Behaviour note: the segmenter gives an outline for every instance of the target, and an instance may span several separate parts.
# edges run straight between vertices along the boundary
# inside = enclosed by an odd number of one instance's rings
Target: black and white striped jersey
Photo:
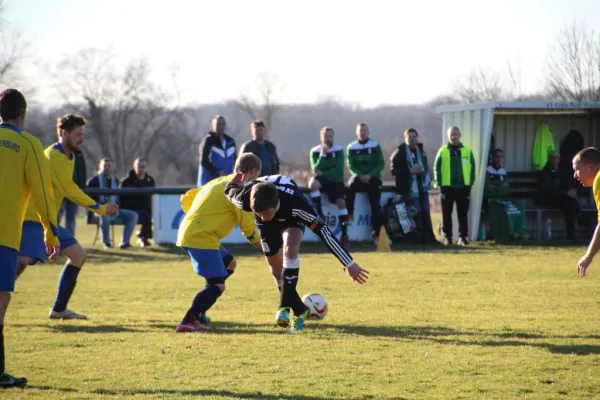
[[[255,217],[258,224],[281,224],[300,223],[306,226],[318,235],[334,256],[346,267],[354,263],[353,259],[350,255],[341,245],[327,226],[322,223],[304,195],[300,191],[295,182],[289,177],[282,175],[274,175],[263,177],[251,181],[244,185],[233,182],[228,183],[225,189],[225,194],[231,202],[241,209],[248,212],[252,211],[250,204],[250,198],[252,187],[256,184],[263,182],[270,182],[278,189],[279,195],[279,207],[272,221],[262,221],[255,213]]]

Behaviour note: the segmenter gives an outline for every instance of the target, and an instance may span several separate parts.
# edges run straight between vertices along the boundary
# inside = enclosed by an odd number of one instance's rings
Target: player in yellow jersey
[[[593,187],[593,194],[596,206],[598,210],[598,222],[592,239],[584,256],[578,261],[577,268],[579,276],[584,277],[587,269],[600,249],[600,170],[600,151],[593,147],[589,147],[583,149],[576,154],[572,161],[574,171],[574,177],[581,182],[584,187]]]
[[[52,194],[51,183],[47,162],[44,157],[41,141],[23,130],[27,104],[23,95],[15,89],[9,89],[0,93],[0,273],[0,388],[26,385],[28,379],[15,377],[5,372],[5,355],[3,329],[5,316],[15,284],[18,252],[22,234],[22,227],[27,205],[31,197],[35,205],[35,211],[43,227],[42,238],[43,251],[54,258],[58,247],[56,210]]]
[[[181,247],[189,254],[195,272],[206,279],[206,285],[196,296],[190,308],[176,329],[176,332],[199,332],[211,330],[207,325],[210,319],[206,316],[206,312],[216,301],[225,289],[225,281],[235,270],[236,262],[226,249],[220,245],[220,240],[228,235],[237,224],[249,242],[261,251],[260,239],[256,231],[255,219],[252,213],[243,211],[231,203],[225,195],[225,185],[235,177],[235,173],[212,180],[201,187],[188,191],[181,199],[182,208],[186,215],[181,223],[178,233],[177,245]],[[235,166],[235,172],[240,172],[256,178],[260,175],[262,165],[260,159],[251,153],[244,153],[238,159]]]
[[[57,126],[58,142],[45,149],[45,156],[49,161],[54,199],[53,207],[57,212],[65,198],[100,215],[110,215],[118,211],[118,206],[112,203],[101,205],[84,193],[72,179],[74,164],[74,152],[79,151],[84,140],[86,120],[82,117],[71,113],[57,118]],[[61,253],[67,257],[67,261],[60,276],[55,303],[49,314],[50,319],[86,319],[86,315],[76,313],[66,308],[75,287],[78,275],[86,259],[86,252],[73,236],[63,227],[59,226],[58,231]],[[20,247],[18,263],[19,267],[18,275],[29,265],[44,261],[46,257],[43,244],[42,226],[31,202],[27,208]]]

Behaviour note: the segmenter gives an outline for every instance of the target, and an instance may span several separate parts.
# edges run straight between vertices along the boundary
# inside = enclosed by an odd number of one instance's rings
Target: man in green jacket
[[[334,132],[332,128],[325,126],[320,131],[321,144],[312,148],[310,152],[310,158],[311,168],[314,174],[309,180],[310,197],[314,204],[318,214],[324,219],[321,200],[321,191],[327,194],[330,202],[337,205],[338,209],[338,214],[342,233],[341,242],[344,247],[348,246],[349,242],[347,234],[348,214],[345,201],[346,189],[344,182],[344,151],[341,146],[333,144],[334,136]]]
[[[347,148],[347,166],[352,175],[348,182],[347,204],[350,221],[354,219],[354,208],[356,193],[361,192],[366,192],[369,200],[372,215],[371,222],[372,230],[371,235],[373,240],[377,242],[380,229],[382,225],[381,205],[380,204],[382,188],[381,172],[385,165],[382,151],[379,143],[369,138],[369,127],[364,123],[359,123],[356,128],[356,132],[357,140],[349,144]]]
[[[475,162],[472,150],[460,142],[461,133],[458,127],[450,126],[447,131],[449,143],[441,147],[437,154],[434,164],[434,176],[441,193],[441,200],[443,221],[444,245],[452,245],[452,213],[456,202],[459,227],[459,245],[468,245],[468,214],[470,203],[470,192],[475,179]]]

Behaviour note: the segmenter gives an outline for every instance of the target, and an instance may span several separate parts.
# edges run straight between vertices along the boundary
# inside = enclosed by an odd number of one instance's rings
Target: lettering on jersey
[[[0,146],[3,147],[7,148],[7,149],[15,151],[16,153],[20,152],[20,145],[17,144],[8,140],[0,140]]]
[[[295,191],[293,189],[285,187],[285,186],[276,185],[276,188],[281,191],[291,195],[294,195]]]

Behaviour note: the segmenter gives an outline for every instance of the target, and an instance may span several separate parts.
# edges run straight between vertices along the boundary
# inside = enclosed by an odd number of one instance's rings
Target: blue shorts
[[[195,273],[207,279],[227,277],[228,273],[225,266],[230,263],[233,258],[230,254],[224,247],[220,246],[219,250],[211,249],[199,249],[184,247],[182,248],[190,255]]]
[[[13,292],[14,290],[17,272],[17,263],[18,251],[14,249],[4,246],[0,246],[0,292]]]
[[[48,256],[46,250],[46,246],[44,242],[44,231],[41,223],[30,221],[25,221],[23,225],[22,236],[19,254],[19,256],[25,256],[30,257],[30,265],[33,265],[38,262],[44,262]],[[64,228],[58,225],[57,232],[61,251],[78,243],[77,240]]]

